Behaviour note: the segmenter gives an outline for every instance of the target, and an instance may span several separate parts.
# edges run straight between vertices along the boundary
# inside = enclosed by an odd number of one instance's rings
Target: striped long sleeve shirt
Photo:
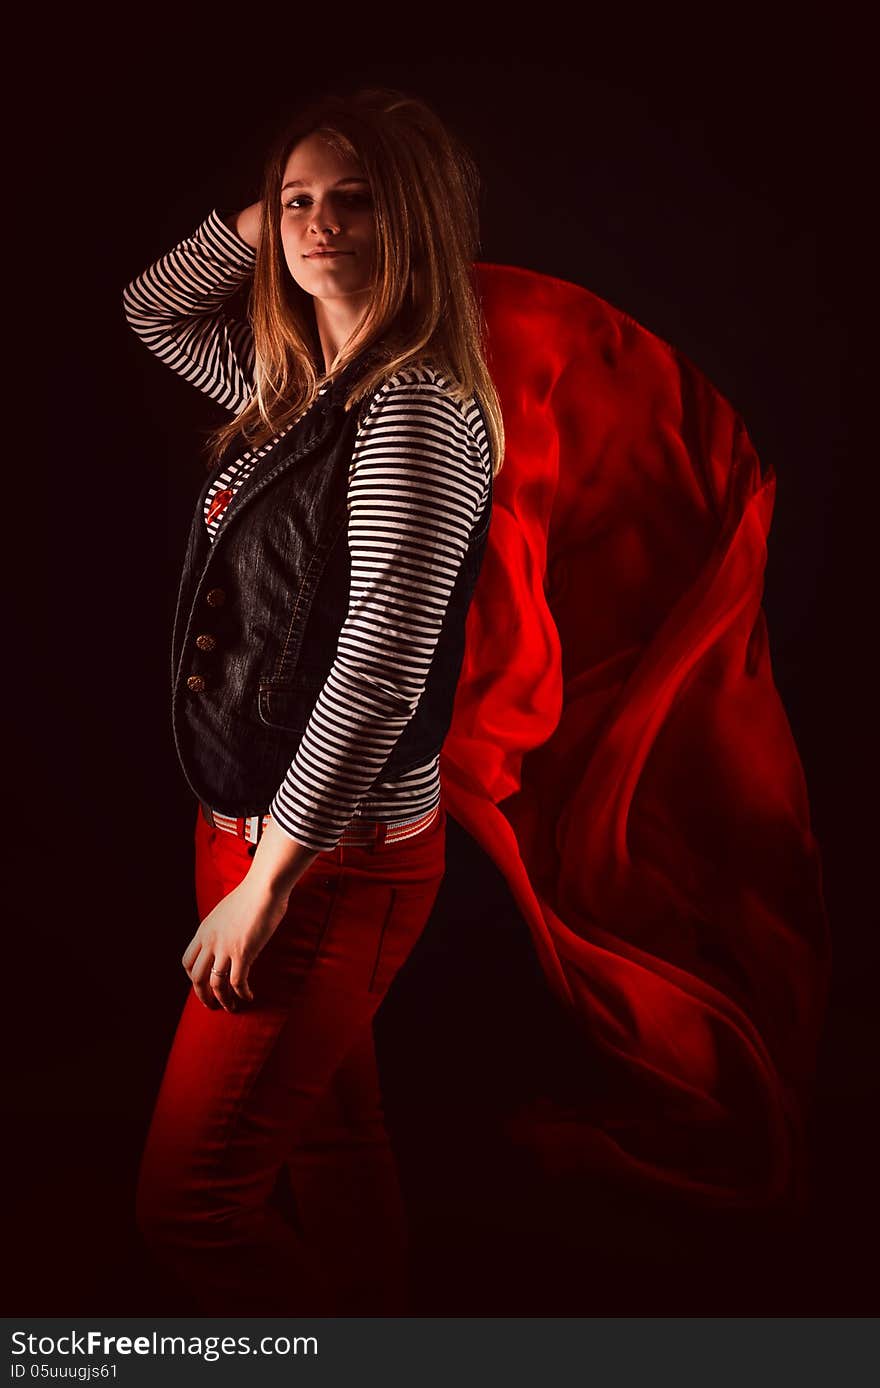
[[[417,706],[439,638],[444,614],[475,522],[487,502],[491,464],[489,444],[475,400],[455,401],[444,377],[428,365],[400,370],[376,391],[358,429],[349,475],[347,539],[352,562],[349,602],[334,661],[289,768],[268,809],[279,826],[293,839],[318,852],[334,847],[351,819],[365,817],[397,824],[422,815],[440,801],[439,755],[393,780],[381,780],[381,770]],[[254,271],[255,251],[213,210],[196,230],[124,288],[123,299],[128,324],[160,360],[237,415],[254,391],[254,345],[250,323],[229,315],[226,302]],[[205,523],[211,540],[224,506],[280,435],[259,449],[248,451],[225,468],[206,498]]]

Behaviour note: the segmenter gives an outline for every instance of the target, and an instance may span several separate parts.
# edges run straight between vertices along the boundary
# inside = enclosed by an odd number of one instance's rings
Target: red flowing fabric
[[[805,1117],[828,989],[831,944],[802,765],[773,679],[761,597],[775,487],[773,468],[764,475],[740,417],[683,354],[585,288],[517,267],[479,263],[475,269],[508,436],[488,544],[468,621],[466,655],[441,765],[448,810],[501,869],[530,931],[545,974],[583,1039],[583,1074],[602,1077],[563,1109],[540,1101],[509,1119],[511,1137],[534,1147],[548,1174],[597,1172],[713,1205],[761,1206],[802,1194],[806,1178]]]

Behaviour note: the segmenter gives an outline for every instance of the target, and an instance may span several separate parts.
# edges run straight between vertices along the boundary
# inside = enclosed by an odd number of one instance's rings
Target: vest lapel
[[[354,381],[366,370],[372,359],[371,353],[365,352],[351,363],[323,396],[319,396],[293,427],[282,436],[236,492],[223,513],[213,537],[213,550],[232,522],[260,495],[295,463],[324,445],[335,429],[341,428],[347,418],[344,409],[344,398]],[[202,513],[207,492],[207,487],[200,500],[200,509]]]

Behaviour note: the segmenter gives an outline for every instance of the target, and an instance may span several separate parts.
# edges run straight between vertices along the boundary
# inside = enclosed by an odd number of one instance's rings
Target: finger
[[[194,991],[201,1002],[210,1009],[215,1010],[220,1006],[210,986],[210,969],[214,966],[213,950],[204,948],[192,970],[191,977]]]
[[[182,965],[185,971],[189,974],[202,948],[202,941],[196,934],[190,942],[185,950],[181,960]]]
[[[231,960],[227,958],[222,962],[215,958],[209,976],[209,985],[215,997],[221,1006],[228,1012],[236,1010],[238,1000],[230,984]]]
[[[230,984],[236,995],[243,1002],[252,1002],[254,996],[249,983],[250,961],[244,959],[232,965],[232,972],[230,978]]]

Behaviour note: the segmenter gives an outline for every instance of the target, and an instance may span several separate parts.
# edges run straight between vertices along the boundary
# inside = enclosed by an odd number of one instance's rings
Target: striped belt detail
[[[381,821],[355,818],[344,830],[339,842],[357,844],[374,843],[378,845],[414,836],[427,829],[436,820],[440,807],[439,802],[433,808],[414,819],[387,824]],[[235,818],[215,811],[200,801],[202,815],[211,826],[255,844],[271,818],[269,814]]]

